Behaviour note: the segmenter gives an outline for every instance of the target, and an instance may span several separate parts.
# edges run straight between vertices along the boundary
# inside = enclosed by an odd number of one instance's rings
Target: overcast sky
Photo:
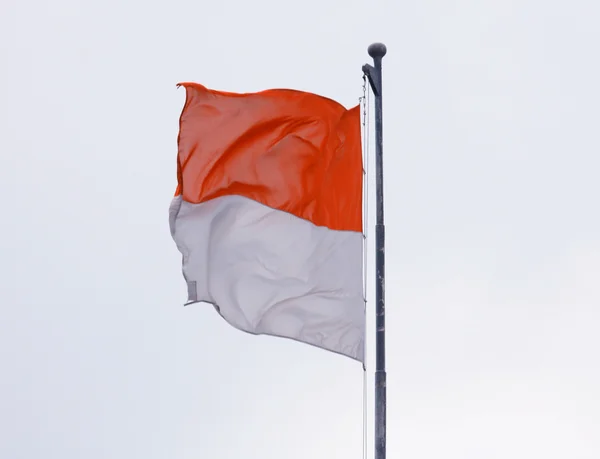
[[[319,93],[353,107],[362,93],[361,66],[370,59],[365,50],[372,41],[384,41],[389,49],[384,61],[384,152],[387,231],[388,459],[597,459],[600,455],[600,172],[599,5],[595,1],[516,0],[302,1],[151,1],[2,0],[0,11],[0,417],[0,458],[5,459],[251,459],[362,458],[363,369],[355,361],[292,341],[247,335],[230,327],[207,305],[181,306],[187,297],[179,253],[169,234],[167,211],[176,185],[176,137],[185,92],[174,87],[179,81],[196,81],[213,88],[241,92],[284,86]],[[372,456],[372,368],[374,347],[368,347],[368,455]],[[368,291],[372,313],[374,291],[371,272]]]

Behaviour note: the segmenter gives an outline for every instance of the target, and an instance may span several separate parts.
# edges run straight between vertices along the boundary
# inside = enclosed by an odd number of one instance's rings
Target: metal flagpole
[[[376,260],[376,350],[375,395],[375,459],[386,459],[386,381],[385,358],[385,236],[383,186],[383,143],[382,98],[382,59],[388,50],[383,43],[374,43],[368,47],[368,53],[373,59],[374,65],[365,64],[362,69],[368,78],[375,97],[376,163]]]

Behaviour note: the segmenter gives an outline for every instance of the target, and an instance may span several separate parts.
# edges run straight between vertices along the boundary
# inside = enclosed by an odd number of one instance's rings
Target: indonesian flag
[[[364,361],[365,309],[363,290],[362,182],[363,178],[359,105],[349,110],[336,102],[314,94],[291,90],[269,90],[257,93],[239,94],[210,90],[199,84],[185,82],[186,100],[181,116],[178,143],[178,187],[169,211],[171,234],[183,258],[183,273],[188,289],[188,303],[209,302],[230,325],[250,333],[284,337]]]

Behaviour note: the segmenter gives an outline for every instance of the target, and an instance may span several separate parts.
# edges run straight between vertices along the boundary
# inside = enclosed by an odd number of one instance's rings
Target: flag
[[[289,338],[364,362],[365,310],[363,286],[362,182],[363,176],[359,105],[349,109],[330,99],[302,91],[276,89],[247,94],[214,91],[195,83],[181,83],[186,91],[186,100],[180,118],[178,145],[177,189],[169,210],[170,232],[183,258],[183,273],[188,288],[188,303],[209,302],[229,324],[245,332]]]

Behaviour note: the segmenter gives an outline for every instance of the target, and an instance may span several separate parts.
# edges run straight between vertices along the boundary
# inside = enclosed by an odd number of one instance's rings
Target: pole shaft
[[[384,213],[383,178],[383,147],[382,98],[381,57],[375,57],[374,61],[378,84],[379,93],[375,98],[376,161],[376,257],[375,261],[376,267],[376,338],[375,411],[376,424],[375,429],[375,459],[386,459],[386,385],[385,350],[385,236]]]
[[[382,94],[382,58],[387,52],[385,45],[377,43],[369,46],[369,53],[373,58],[374,64],[370,80],[371,84],[374,88],[375,98],[376,186],[376,254],[375,258],[376,270],[376,360],[375,383],[375,459],[386,459],[386,425],[387,415],[386,411],[387,403],[385,353],[385,236],[384,213],[383,162],[383,117]]]

